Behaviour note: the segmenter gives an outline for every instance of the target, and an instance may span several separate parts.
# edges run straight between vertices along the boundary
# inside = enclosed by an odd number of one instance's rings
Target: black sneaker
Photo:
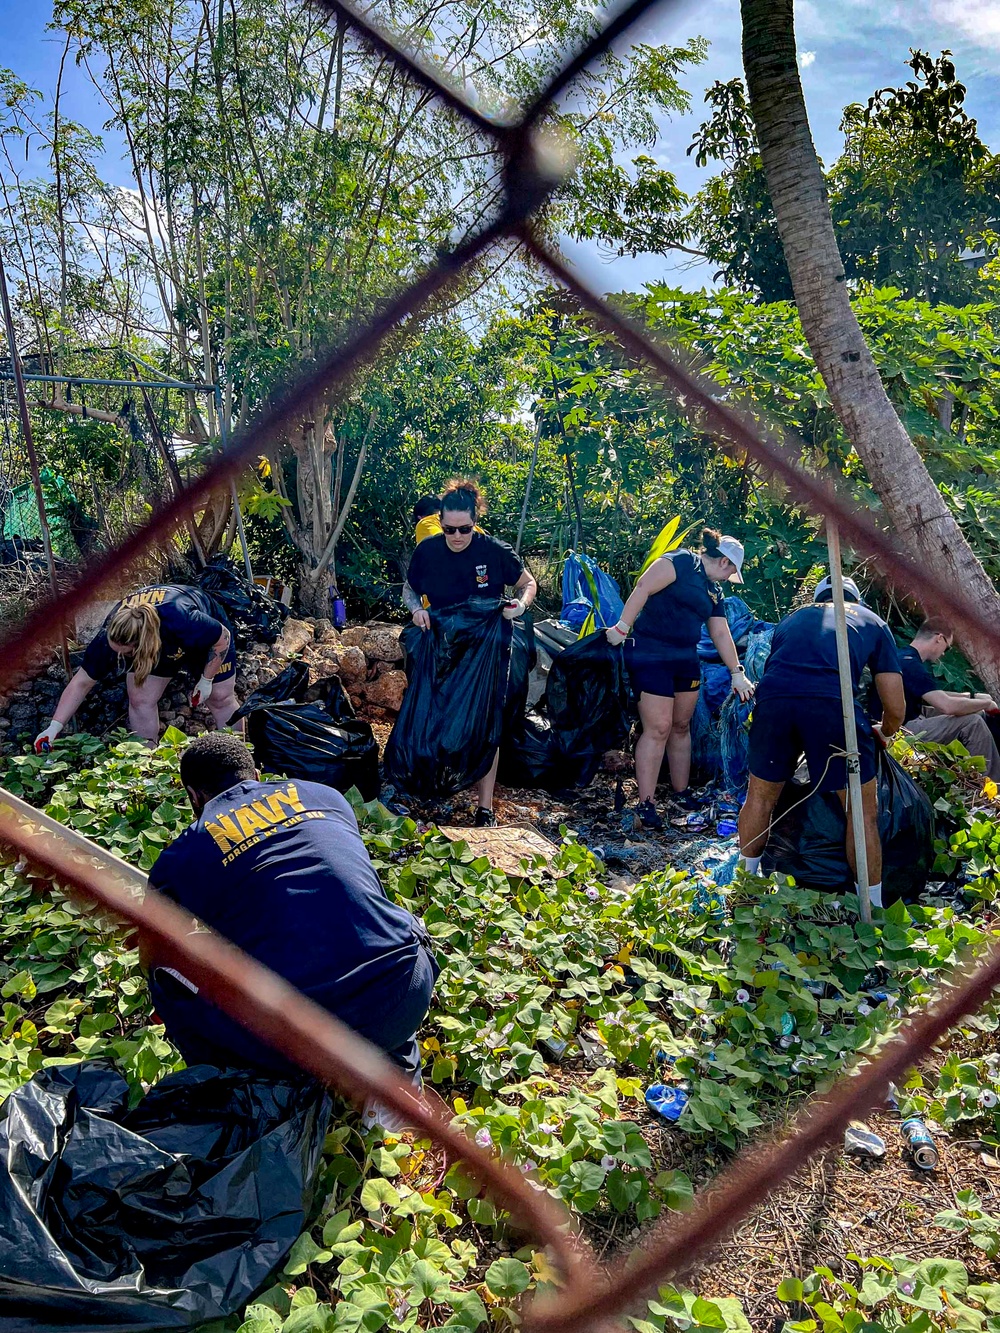
[[[659,832],[663,830],[665,824],[657,811],[654,803],[650,798],[637,804],[636,812],[643,827],[650,830]]]
[[[499,823],[498,819],[493,811],[479,806],[476,811],[474,819],[474,827],[481,828],[491,828],[498,827]]]
[[[676,810],[684,812],[693,812],[703,810],[706,803],[703,798],[695,795],[689,787],[680,792],[673,792],[671,798],[671,804]]]

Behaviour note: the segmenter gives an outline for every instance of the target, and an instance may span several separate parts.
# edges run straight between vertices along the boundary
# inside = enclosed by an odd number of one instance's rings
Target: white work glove
[[[515,620],[523,616],[526,608],[522,599],[516,599],[505,602],[503,609],[503,617],[509,620]]]
[[[732,689],[738,696],[741,702],[746,702],[754,696],[755,688],[753,684],[740,667],[731,672]]]
[[[196,708],[203,704],[208,700],[213,688],[213,680],[202,675],[190,697],[190,704],[192,708]]]
[[[429,630],[431,622],[429,613],[425,608],[420,608],[413,612],[412,618],[414,625],[422,631]]]
[[[41,754],[47,752],[63,730],[64,724],[53,719],[47,728],[38,735],[34,742],[34,749],[37,754]]]
[[[625,642],[629,635],[630,627],[620,621],[614,626],[607,628],[605,632],[608,642],[613,646],[618,646]]]

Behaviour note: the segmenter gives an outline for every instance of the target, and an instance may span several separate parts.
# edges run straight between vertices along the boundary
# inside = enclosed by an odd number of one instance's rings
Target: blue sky
[[[966,107],[979,120],[982,136],[995,149],[1000,149],[1000,93],[996,74],[1000,63],[1000,0],[797,0],[796,17],[802,74],[814,137],[821,156],[830,163],[841,147],[838,126],[844,104],[865,100],[878,87],[900,82],[910,72],[902,65],[912,45],[937,53],[945,47],[954,51],[959,74],[970,88]],[[696,190],[702,175],[684,153],[701,118],[702,93],[715,79],[726,80],[741,74],[739,0],[683,0],[663,13],[649,16],[636,36],[643,41],[680,42],[695,34],[708,36],[712,44],[707,63],[693,70],[687,81],[694,114],[664,123],[655,154],[676,173],[683,189]],[[0,64],[11,68],[33,86],[50,92],[55,83],[61,47],[44,28],[52,9],[48,0],[0,0]],[[566,247],[584,275],[602,290],[620,290],[658,279],[698,287],[711,278],[705,265],[690,269],[687,260],[649,256],[607,263],[590,247]],[[68,66],[65,78],[67,114],[98,129],[105,113],[84,71]],[[128,178],[111,140],[105,176],[123,184]]]

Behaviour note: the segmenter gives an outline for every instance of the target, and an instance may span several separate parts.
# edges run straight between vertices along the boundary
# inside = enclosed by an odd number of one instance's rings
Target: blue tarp
[[[595,628],[604,628],[615,624],[620,618],[624,605],[617,582],[609,575],[587,554],[570,550],[564,561],[562,584],[562,605],[560,621],[573,629],[580,630],[591,612],[595,613]]]
[[[747,785],[748,720],[752,712],[753,700],[744,704],[731,692],[729,670],[720,663],[703,661],[701,667],[701,689],[691,724],[692,760],[704,776],[735,792],[741,792]],[[754,684],[759,681],[770,650],[775,625],[762,621],[754,621],[741,657],[745,672]],[[726,602],[733,601],[745,606],[738,598],[728,598]]]

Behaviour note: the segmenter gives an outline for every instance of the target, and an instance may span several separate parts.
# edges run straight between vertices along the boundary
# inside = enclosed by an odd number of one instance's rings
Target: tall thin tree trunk
[[[793,0],[741,0],[744,64],[751,107],[768,186],[805,335],[836,412],[863,463],[903,551],[966,591],[987,623],[1000,628],[1000,597],[965,539],[893,407],[852,308],[832,222],[826,186],[810,131],[797,63]],[[960,644],[991,692],[1000,698],[1000,662],[974,635],[960,634]]]

